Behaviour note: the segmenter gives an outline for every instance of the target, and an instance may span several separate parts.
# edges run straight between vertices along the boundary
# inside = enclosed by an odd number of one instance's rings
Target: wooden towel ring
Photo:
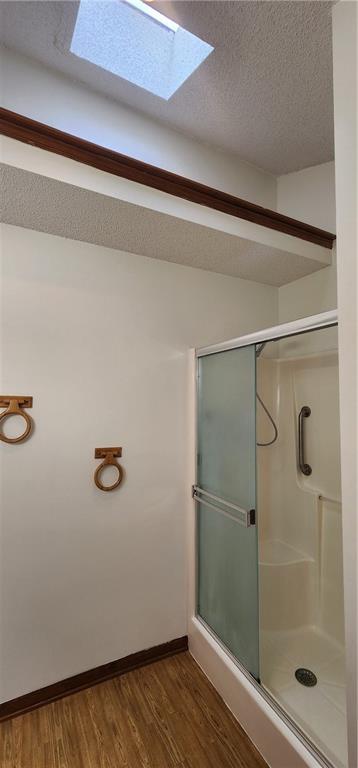
[[[123,470],[119,463],[116,461],[116,457],[120,457],[122,454],[122,447],[111,447],[107,448],[95,448],[95,458],[102,458],[104,459],[94,472],[94,482],[99,489],[103,491],[112,491],[120,485],[123,479]],[[100,479],[100,476],[103,470],[107,466],[116,466],[118,473],[118,479],[111,485],[107,486],[103,485]]]
[[[19,415],[25,420],[26,424],[25,431],[20,436],[12,438],[5,435],[0,427],[0,440],[12,444],[23,442],[28,437],[32,430],[33,424],[32,419],[24,409],[25,408],[32,408],[33,398],[28,396],[1,395],[0,398],[0,407],[5,407],[4,411],[0,413],[0,425],[8,416]]]

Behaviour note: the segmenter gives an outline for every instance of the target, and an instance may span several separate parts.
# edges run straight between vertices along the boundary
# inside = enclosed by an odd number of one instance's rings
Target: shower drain
[[[304,668],[298,668],[295,672],[295,676],[298,682],[303,685],[309,687],[314,687],[317,683],[317,678],[315,674],[311,670]]]

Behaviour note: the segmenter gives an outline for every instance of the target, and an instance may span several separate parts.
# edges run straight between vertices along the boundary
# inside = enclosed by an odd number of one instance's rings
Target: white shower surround
[[[192,499],[188,497],[188,620],[189,650],[212,682],[270,766],[277,768],[301,768],[305,766],[312,768],[328,764],[322,755],[321,758],[305,739],[286,718],[284,714],[277,711],[273,701],[268,700],[261,688],[211,633],[196,615],[196,530]],[[302,332],[331,326],[338,321],[338,311],[330,311],[277,326],[218,344],[192,351],[190,372],[192,393],[191,402],[192,429],[191,440],[192,448],[189,459],[189,469],[191,481],[195,484],[196,450],[196,437],[195,433],[196,415],[196,402],[195,379],[196,357],[271,340],[283,338]]]
[[[342,524],[340,468],[339,386],[338,377],[338,342],[337,327],[293,337],[268,345],[258,360],[258,391],[278,424],[279,438],[270,448],[258,448],[258,479],[260,598],[260,681],[334,765],[343,767],[347,764],[345,655],[344,640]],[[311,407],[311,415],[305,425],[306,438],[305,457],[312,467],[312,475],[304,476],[297,470],[297,420],[299,411],[305,404]],[[295,680],[295,670],[303,666],[312,670],[319,680],[315,688],[305,688]],[[258,433],[260,441],[270,439],[270,426],[262,409],[258,406]]]

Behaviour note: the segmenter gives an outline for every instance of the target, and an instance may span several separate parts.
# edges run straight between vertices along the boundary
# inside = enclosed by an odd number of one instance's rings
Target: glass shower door
[[[224,644],[255,678],[259,679],[258,554],[257,529],[255,524],[256,484],[256,365],[255,346],[248,346],[205,356],[198,358],[198,439],[196,499],[197,503],[197,549],[198,559],[197,608],[198,614]]]

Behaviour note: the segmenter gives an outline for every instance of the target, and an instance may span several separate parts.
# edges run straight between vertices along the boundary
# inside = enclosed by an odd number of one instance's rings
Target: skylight
[[[212,46],[189,32],[141,0],[81,0],[70,47],[70,52],[164,99],[168,100],[208,56],[214,50]]]

